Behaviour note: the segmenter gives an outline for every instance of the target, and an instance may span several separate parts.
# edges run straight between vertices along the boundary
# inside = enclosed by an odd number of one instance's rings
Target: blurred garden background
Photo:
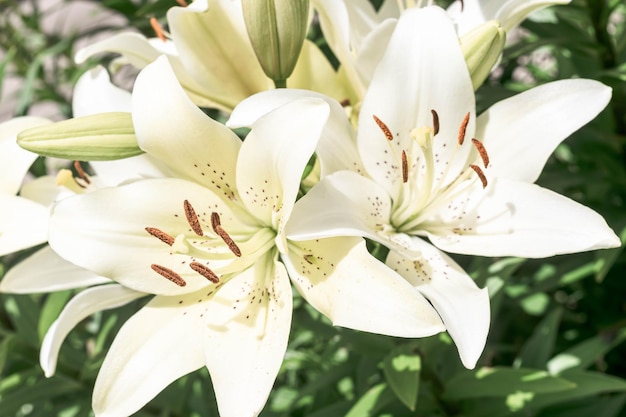
[[[485,350],[475,371],[463,368],[450,338],[446,334],[410,341],[333,327],[305,302],[296,298],[289,349],[270,399],[261,415],[266,417],[454,416],[479,417],[518,416],[549,417],[626,416],[626,257],[620,248],[544,259],[454,257],[480,285],[489,287],[492,304],[492,325]],[[501,99],[550,81],[575,77],[596,79],[614,88],[611,104],[592,122],[572,136],[554,152],[538,183],[597,210],[622,239],[626,241],[626,2],[622,0],[574,0],[569,4],[548,8],[532,15],[510,34],[501,62],[477,93],[478,112]],[[77,49],[120,30],[134,30],[154,37],[149,18],[156,17],[164,26],[166,9],[177,5],[174,0],[23,0],[0,0],[0,122],[22,115],[38,115],[58,120],[71,117],[71,88],[81,74],[98,63],[108,63],[112,56],[76,65],[72,58]],[[44,334],[74,292],[24,295],[0,294],[0,417],[36,416],[75,417],[91,415],[91,391],[101,362],[118,329],[146,300],[94,315],[71,332],[60,353],[56,376],[46,379],[39,365],[39,350]],[[176,381],[136,415],[143,417],[201,417],[218,415],[208,371],[202,370]],[[33,253],[37,247],[0,258],[0,276],[21,260]],[[30,169],[33,178],[70,163],[40,159]],[[126,68],[113,76],[115,83],[130,90],[136,71]],[[309,34],[332,59],[314,22]]]

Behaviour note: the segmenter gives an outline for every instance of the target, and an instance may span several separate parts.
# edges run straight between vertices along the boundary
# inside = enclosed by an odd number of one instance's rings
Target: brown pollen
[[[152,264],[150,268],[160,275],[172,282],[180,287],[186,286],[186,283],[182,277],[178,274],[172,270],[166,267],[156,264]]]
[[[372,115],[373,119],[384,134],[386,139],[391,142],[393,140],[393,136],[390,129],[389,128],[386,124],[375,115]]]
[[[465,116],[460,126],[458,136],[458,144],[461,145],[464,143],[466,131],[469,121],[470,117],[470,113],[468,112]]]
[[[433,136],[437,135],[439,131],[440,126],[439,121],[439,117],[437,112],[433,109],[431,111],[433,122],[433,129],[434,133]]]
[[[213,283],[219,283],[219,278],[210,268],[205,265],[198,262],[192,262],[189,266],[195,271]]]
[[[184,200],[184,207],[185,215],[190,226],[195,233],[199,236],[203,236],[203,231],[198,218],[195,211],[191,205],[188,200]]]
[[[489,157],[485,147],[484,146],[482,142],[474,138],[473,137],[472,142],[475,146],[483,162],[484,167],[487,168],[487,167],[489,163]]]
[[[229,235],[221,226],[221,221],[218,212],[212,212],[211,219],[212,227],[214,231],[226,244],[233,254],[238,257],[241,257],[241,250],[234,241]]]
[[[402,175],[403,183],[407,183],[408,179],[408,165],[406,153],[403,149],[402,154]]]
[[[484,189],[487,185],[487,179],[482,170],[479,166],[472,164],[470,164],[469,167],[473,169],[478,176],[481,181],[483,187]]]
[[[151,235],[157,238],[168,245],[171,246],[175,243],[175,238],[157,228],[150,227],[146,227],[145,230]]]

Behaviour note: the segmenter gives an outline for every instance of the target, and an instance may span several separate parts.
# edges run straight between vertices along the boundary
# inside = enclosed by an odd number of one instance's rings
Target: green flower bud
[[[243,13],[247,31],[257,58],[267,76],[272,79],[277,87],[285,87],[287,78],[291,75],[298,59],[308,29],[309,0],[242,0]]]
[[[18,145],[27,150],[45,156],[84,161],[97,161],[122,159],[144,153],[138,146],[130,113],[120,112],[109,112],[76,118],[25,130],[18,134],[17,141]]]
[[[464,35],[460,39],[461,46],[470,73],[474,89],[476,90],[488,76],[492,68],[497,62],[504,47],[506,36],[505,32],[498,21],[494,20],[484,23]]]

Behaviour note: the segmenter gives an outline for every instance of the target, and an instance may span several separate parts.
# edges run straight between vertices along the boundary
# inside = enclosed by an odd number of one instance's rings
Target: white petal
[[[403,337],[423,337],[432,335],[444,330],[441,320],[430,304],[401,277],[371,255],[366,248],[364,240],[359,238],[331,238],[301,242],[291,242],[289,253],[283,259],[287,266],[293,283],[307,301],[332,321],[334,325],[375,333]]]
[[[32,116],[25,116],[12,119],[0,124],[0,166],[2,166],[2,176],[0,182],[0,193],[10,195],[16,195],[28,170],[37,157],[37,154],[25,150],[18,146],[16,142],[17,135],[22,131],[31,128],[51,123],[48,119]]]
[[[358,146],[368,173],[387,190],[394,200],[400,200],[399,195],[403,183],[402,174],[401,153],[419,145],[410,136],[411,129],[434,126],[432,109],[439,114],[440,129],[430,151],[436,156],[434,172],[445,178],[442,183],[449,182],[465,165],[471,146],[457,146],[459,127],[469,111],[470,117],[466,137],[474,133],[474,94],[466,64],[452,23],[443,10],[433,7],[421,9],[411,9],[404,12],[398,22],[385,54],[378,66],[363,102],[359,117],[358,134]],[[372,117],[377,116],[389,129],[394,139],[390,142]]]
[[[39,204],[21,197],[0,194],[0,256],[33,246],[45,242],[47,237],[47,232],[49,212],[48,208]]]
[[[302,174],[308,161],[311,157],[320,137],[323,128],[329,115],[329,106],[325,101],[315,98],[303,98],[287,104],[269,113],[254,123],[242,146],[237,163],[237,185],[241,198],[249,211],[266,225],[271,225],[280,235],[280,230],[290,214],[296,199]]]
[[[133,92],[133,122],[140,147],[153,157],[159,160],[173,172],[174,176],[191,179],[216,191],[228,198],[233,196],[235,181],[235,163],[241,143],[240,139],[229,129],[207,116],[189,99],[180,86],[166,58],[162,57],[139,73]]]
[[[64,260],[53,251],[48,245],[44,247],[10,269],[0,282],[0,292],[21,294],[28,293],[52,292],[62,290],[79,288],[111,282],[108,278],[104,278]]]
[[[204,365],[204,336],[206,326],[203,314],[209,303],[196,301],[204,294],[191,294],[184,297],[169,297],[157,296],[126,322],[117,335],[103,363],[95,384],[93,396],[93,410],[98,417],[109,417],[128,416],[137,411],[168,385],[180,377],[200,368]]]
[[[572,79],[552,82],[532,89],[496,104],[478,117],[476,137],[482,139],[490,157],[489,175],[532,182],[538,178],[547,160],[559,143],[595,117],[607,104],[611,97],[611,89],[598,81],[582,79]]]
[[[388,256],[386,263],[403,276],[432,303],[442,319],[448,332],[455,342],[463,364],[470,369],[474,368],[484,348],[489,330],[490,318],[490,305],[487,290],[478,288],[474,281],[449,257],[421,239],[415,238],[417,246],[421,247],[422,252],[420,257],[413,259],[408,259],[391,250]]]
[[[350,171],[341,171],[324,178],[296,203],[286,229],[287,237],[293,240],[309,240],[319,238],[338,236],[362,236],[377,240],[383,239],[377,232],[383,230],[383,226],[390,223],[391,201],[382,187],[370,180]]]
[[[204,1],[194,1],[193,7],[182,8],[178,7],[171,8],[167,14],[168,23],[182,63],[191,76],[203,89],[202,94],[219,104],[222,109],[232,109],[240,101],[254,93],[272,88],[272,83],[264,74],[250,43],[243,18],[240,1],[214,0],[210,2]]]
[[[338,102],[326,96],[312,91],[288,88],[272,90],[256,94],[242,101],[234,110],[226,125],[232,128],[252,126],[254,122],[264,115],[275,109],[300,98],[309,97],[323,99],[328,103],[330,110],[329,118],[324,128],[316,149],[316,153],[320,160],[323,176],[344,169],[348,169],[358,172],[364,172],[356,144],[356,134],[346,115],[345,111]]]
[[[40,363],[46,377],[51,377],[55,373],[59,351],[64,340],[71,330],[80,322],[95,312],[119,307],[145,295],[145,294],[131,290],[119,285],[113,284],[86,289],[75,296],[70,300],[61,313],[48,330],[42,342],[40,353]]]
[[[72,101],[73,117],[79,117],[98,113],[119,111],[122,112],[130,112],[131,108],[131,94],[128,92],[112,84],[108,73],[103,67],[99,66],[86,72],[80,77],[75,86]]]
[[[90,57],[105,52],[113,52],[122,54],[128,60],[130,64],[138,68],[143,68],[158,57],[161,52],[154,48],[147,39],[142,34],[127,32],[119,33],[81,49],[76,53],[74,58],[76,63],[80,64],[86,61]]]
[[[188,200],[197,213],[202,230],[211,232],[211,211],[220,212],[222,224],[235,240],[243,232],[248,232],[235,217],[231,209],[209,190],[194,183],[175,179],[141,180],[128,185],[101,189],[90,193],[64,199],[54,208],[51,220],[49,237],[50,245],[64,258],[78,265],[119,282],[129,288],[148,293],[172,295],[191,292],[209,285],[207,280],[192,270],[189,266],[193,256],[207,256],[202,242],[208,243],[193,232],[185,216],[184,200]],[[189,253],[184,255],[148,233],[145,227],[154,227],[173,237],[184,235],[187,239]],[[160,265],[176,271],[186,282],[186,287],[179,287],[150,269],[152,264]]]
[[[165,176],[164,172],[158,167],[163,165],[155,158],[147,154],[143,154],[132,157],[118,160],[108,161],[91,161],[90,164],[96,174],[99,181],[102,186],[112,186],[138,179],[153,178],[160,178]]]
[[[290,284],[284,266],[270,257],[264,257],[253,267],[235,277],[221,288],[212,301],[207,304],[206,361],[213,383],[221,417],[257,416],[266,402],[282,362],[286,349],[291,324],[292,306],[292,296]],[[232,317],[226,323],[219,322],[226,317]]]
[[[386,51],[386,48],[396,26],[397,19],[388,19],[377,26],[364,38],[360,46],[358,55],[356,59],[355,65],[361,80],[366,85],[370,84],[376,69]]]
[[[489,256],[513,256],[536,258],[620,246],[620,241],[601,216],[592,210],[570,199],[536,185],[517,181],[497,178],[488,189],[474,192],[462,218],[457,224],[451,223],[439,231],[434,231],[428,235],[432,242],[439,248],[449,252]]]
[[[63,189],[57,185],[55,176],[49,175],[43,175],[45,176],[38,177],[23,184],[20,192],[20,196],[40,204],[47,207],[52,205],[60,196]]]

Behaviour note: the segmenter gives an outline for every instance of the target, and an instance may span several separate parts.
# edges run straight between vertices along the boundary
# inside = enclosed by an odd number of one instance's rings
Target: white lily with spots
[[[211,374],[221,416],[257,416],[266,401],[286,350],[292,314],[292,283],[302,296],[336,325],[395,336],[416,337],[432,335],[445,329],[433,307],[396,273],[369,254],[362,239],[354,237],[293,241],[285,233],[285,225],[294,207],[303,171],[315,148],[329,113],[327,102],[317,99],[303,99],[279,108],[257,121],[243,143],[231,130],[207,117],[185,95],[167,61],[162,57],[139,73],[133,93],[133,122],[140,147],[160,163],[171,178],[143,180],[62,200],[53,211],[49,238],[51,246],[66,259],[139,292],[154,294],[154,298],[120,329],[103,364],[95,386],[93,406],[97,416],[120,416],[133,414],[172,381],[205,365]]]
[[[560,142],[596,116],[608,103],[611,93],[609,88],[598,82],[589,80],[564,80],[538,87],[498,103],[476,118],[473,89],[452,21],[441,8],[430,8],[407,10],[399,20],[382,61],[377,68],[362,105],[356,134],[350,127],[344,112],[336,105],[317,151],[325,177],[298,202],[286,230],[293,240],[345,235],[364,236],[391,248],[386,263],[402,275],[435,306],[458,348],[462,362],[469,368],[474,367],[485,345],[490,320],[489,297],[444,251],[466,255],[540,257],[619,246],[619,239],[598,214],[576,202],[534,184],[549,156]],[[257,116],[277,105],[311,93],[299,91],[261,93],[243,102],[239,108],[256,109]],[[254,119],[235,111],[228,125],[244,125]],[[333,150],[341,152],[341,158],[329,158]]]

